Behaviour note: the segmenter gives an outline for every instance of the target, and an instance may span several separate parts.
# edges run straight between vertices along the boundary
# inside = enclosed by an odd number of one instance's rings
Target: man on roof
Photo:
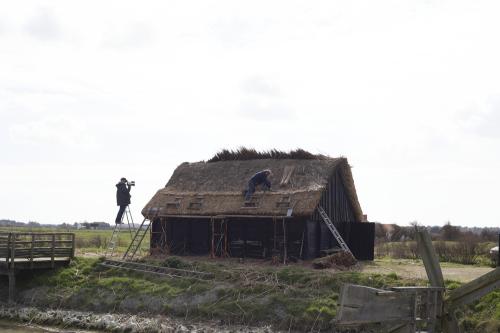
[[[271,188],[271,183],[268,178],[272,173],[270,169],[266,169],[259,172],[252,176],[248,182],[248,187],[245,193],[245,201],[249,201],[254,193],[255,193],[256,187],[260,185],[263,189],[264,191],[272,189]]]

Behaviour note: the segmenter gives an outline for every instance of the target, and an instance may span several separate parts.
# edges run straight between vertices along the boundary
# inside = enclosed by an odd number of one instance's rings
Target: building
[[[337,247],[337,242],[317,211],[318,204],[326,211],[357,259],[372,260],[374,245],[374,224],[366,222],[358,200],[350,167],[346,158],[332,158],[320,155],[313,155],[301,150],[287,153],[277,152],[245,154],[246,150],[235,152],[224,151],[208,162],[184,163],[177,167],[166,186],[158,191],[142,210],[142,214],[152,221],[151,236],[151,252],[181,255],[201,255],[266,258],[273,256],[284,258],[313,258]],[[257,172],[267,168],[272,170],[272,191],[257,191],[249,203],[245,203],[242,191],[246,188],[248,180]]]

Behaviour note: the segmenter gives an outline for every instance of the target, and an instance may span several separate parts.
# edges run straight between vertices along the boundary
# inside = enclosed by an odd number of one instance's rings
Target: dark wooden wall
[[[338,170],[330,179],[325,190],[324,191],[320,200],[320,204],[325,210],[334,223],[341,222],[358,222],[355,217],[350,200],[347,195],[342,179]],[[313,215],[313,220],[321,221],[321,218],[316,211]]]

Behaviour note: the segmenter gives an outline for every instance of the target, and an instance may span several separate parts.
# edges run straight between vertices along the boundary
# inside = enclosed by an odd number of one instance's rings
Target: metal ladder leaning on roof
[[[145,217],[143,221],[139,227],[138,228],[132,240],[132,241],[123,256],[123,260],[132,260],[135,255],[140,247],[141,244],[151,225],[151,220],[147,217]]]
[[[343,250],[353,255],[349,248],[336,228],[323,208],[319,205],[318,205],[317,209],[320,215],[327,226]]]
[[[124,216],[126,217],[127,221],[127,223],[131,238],[133,237],[133,233],[132,229],[136,228],[135,227],[132,216],[129,206],[127,206],[125,212],[122,216],[121,220],[122,224],[115,224],[110,240],[108,241],[107,248],[105,253],[105,257],[112,257],[114,253],[115,249],[118,244],[120,231],[121,229],[121,225],[123,224]]]

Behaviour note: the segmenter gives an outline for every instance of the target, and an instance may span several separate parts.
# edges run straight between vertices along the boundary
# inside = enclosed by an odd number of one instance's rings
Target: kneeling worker
[[[250,179],[248,183],[248,187],[245,194],[245,200],[248,201],[250,200],[252,196],[255,191],[256,186],[261,185],[262,185],[263,189],[266,190],[270,190],[271,188],[271,183],[268,178],[272,173],[270,169],[265,169],[265,170],[258,172],[250,178]]]
[[[122,224],[122,218],[127,206],[131,203],[130,199],[131,197],[130,192],[131,188],[134,184],[128,182],[126,178],[121,178],[120,183],[116,184],[117,190],[116,194],[117,204],[120,208],[117,215],[115,220],[115,224]]]

